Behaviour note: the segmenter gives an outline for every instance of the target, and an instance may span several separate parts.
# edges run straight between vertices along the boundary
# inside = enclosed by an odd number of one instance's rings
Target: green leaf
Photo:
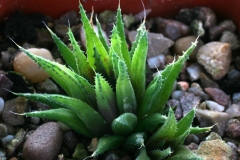
[[[188,58],[191,53],[197,45],[197,40],[194,42],[193,42],[189,49],[175,62],[174,62],[167,66],[164,70],[160,72],[160,75],[156,76],[152,82],[150,83],[154,83],[157,79],[158,76],[160,76],[164,77],[162,84],[162,89],[157,92],[157,95],[155,99],[155,102],[151,108],[150,113],[150,114],[162,111],[163,110],[168,99],[171,94],[173,85],[177,78],[185,62]]]
[[[109,74],[109,68],[108,64],[109,62],[109,58],[108,54],[101,41],[98,37],[91,25],[84,10],[82,5],[80,4],[79,6],[80,10],[81,18],[83,25],[84,31],[86,38],[87,57],[88,59],[89,65],[96,70],[96,65],[95,67],[96,60],[94,57],[94,48],[96,48],[97,52],[98,53],[102,63],[107,73]]]
[[[33,112],[24,113],[24,115],[34,117],[45,118],[59,121],[63,123],[75,131],[79,134],[83,135],[90,138],[96,137],[86,126],[78,117],[74,112],[69,109],[61,108],[57,108],[59,109],[53,109],[41,111],[37,111]]]
[[[187,130],[187,131],[174,139],[173,139],[169,142],[165,143],[170,146],[171,146],[172,150],[178,149],[177,148],[182,146],[183,145],[186,138],[189,134],[189,130]]]
[[[24,52],[41,67],[60,85],[69,96],[79,99],[93,106],[94,107],[96,106],[96,102],[95,95],[94,86],[90,84],[87,80],[75,73],[63,65],[60,64],[46,59],[31,53],[27,50],[19,46],[20,50]]]
[[[111,62],[110,60],[111,63],[109,65],[111,69],[112,67],[116,78],[118,77],[118,61],[119,59],[123,60],[121,49],[121,40],[118,34],[118,32],[116,27],[114,24],[111,37],[111,44],[109,54],[110,58]]]
[[[101,27],[101,25],[96,17],[96,20],[98,31],[99,38],[104,47],[107,52],[109,51],[109,47],[107,42],[106,39],[107,37],[104,36],[103,31]]]
[[[125,113],[121,115],[115,119],[114,120],[112,123],[112,128],[113,132],[117,135],[121,135],[125,136],[131,134],[135,128],[137,124],[137,118],[134,114],[130,113]]]
[[[170,108],[168,115],[168,117],[165,123],[151,136],[148,140],[146,144],[147,147],[154,148],[154,145],[158,143],[160,141],[170,139],[174,136],[177,130],[177,123],[176,121],[174,112]]]
[[[137,160],[151,160],[148,156],[146,152],[146,148],[145,147],[141,147],[140,152],[140,153],[136,159]]]
[[[136,98],[139,105],[142,100],[142,98],[145,90],[146,82],[146,60],[148,48],[148,43],[147,32],[145,29],[145,27],[141,28],[139,28],[143,30],[142,33],[142,35],[140,35],[137,46],[134,52],[134,54],[132,58],[132,61],[130,73],[130,77],[136,96]],[[142,24],[141,26],[143,26]]]
[[[174,150],[174,155],[169,158],[165,159],[168,160],[203,160],[202,158],[198,156],[188,149],[184,147],[179,147],[175,152]]]
[[[137,132],[139,133],[135,133],[129,136],[125,142],[124,147],[125,149],[130,150],[134,150],[138,149],[142,147],[144,147],[144,143],[146,139],[147,138],[145,133],[143,132]]]
[[[79,45],[77,41],[76,41],[72,32],[70,28],[68,32],[68,33],[71,44],[73,48],[73,55],[75,59],[75,61],[69,62],[67,62],[67,64],[71,64],[71,63],[75,62],[76,69],[74,71],[80,75],[84,77],[93,82],[93,79],[94,73],[88,62],[86,57],[83,51],[81,50]],[[61,53],[65,55],[65,57],[68,57],[71,56],[65,53]],[[56,44],[58,43],[56,42],[55,42]],[[72,68],[71,65],[70,67]]]
[[[134,53],[136,48],[137,48],[139,41],[140,37],[143,33],[144,32],[145,32],[145,22],[143,22],[143,24],[142,22],[140,26],[138,30],[137,28],[137,34],[135,40],[132,44],[131,49],[129,53],[131,57],[132,57]],[[143,29],[144,27],[144,30]]]
[[[110,125],[114,119],[118,116],[118,110],[116,102],[116,98],[114,93],[113,90],[109,84],[100,74],[96,73],[95,80],[95,89],[97,98],[98,110],[99,112]]]
[[[123,58],[121,50],[121,40],[118,34],[117,28],[114,24],[111,37],[111,46],[110,46],[113,51],[123,60]]]
[[[190,133],[188,134],[196,134],[206,132],[212,131],[210,130],[214,127],[212,126],[208,127],[202,127],[204,128],[196,127],[190,127]]]
[[[63,58],[69,66],[71,68],[77,73],[79,73],[78,63],[76,63],[76,58],[73,52],[73,51],[70,50],[68,46],[63,43],[59,37],[57,37],[57,35],[51,31],[51,29],[46,26],[46,27],[49,31],[52,37],[52,38],[57,46],[58,48],[58,49],[63,57]]]
[[[161,160],[165,158],[171,154],[172,152],[170,147],[166,148],[168,149],[162,150],[153,150],[148,152],[149,157],[151,157],[151,159],[157,160]]]
[[[101,137],[98,142],[97,148],[96,149],[91,156],[92,157],[98,156],[98,155],[103,153],[108,150],[113,149],[115,149],[121,146],[121,144],[122,146],[125,140],[125,137],[118,136],[114,135],[110,135],[110,136]]]
[[[150,131],[152,130],[160,124],[165,122],[167,118],[167,117],[158,113],[156,113],[145,117],[139,121],[137,126],[135,130],[135,132],[145,132]]]
[[[171,138],[173,139],[177,138],[177,137],[182,135],[189,130],[192,124],[193,120],[195,116],[195,111],[194,109],[192,110],[184,117],[177,123],[177,129],[178,129],[174,136],[174,137]]]
[[[110,66],[112,66],[115,77],[117,78],[119,75],[118,63],[119,59],[121,59],[117,54],[117,52],[116,54],[112,48],[111,47],[109,54],[110,52],[110,56],[111,62]]]
[[[90,131],[98,136],[101,136],[106,134],[109,133],[109,127],[106,122],[99,113],[95,111],[92,107],[80,100],[73,98],[65,96],[53,94],[21,94],[21,96],[25,97],[32,100],[32,97],[34,101],[37,96],[41,97],[37,100],[37,101],[45,103],[48,101],[47,104],[55,106],[55,107],[58,106],[58,108],[66,108],[71,110],[77,114],[77,115],[82,121]]]
[[[119,60],[118,63],[118,69],[119,75],[117,79],[116,90],[117,102],[120,114],[128,112],[132,113],[136,113],[136,107],[137,107],[135,94],[131,83],[129,77],[127,70],[127,67],[124,61],[123,60]]]
[[[144,93],[142,103],[141,103],[139,108],[138,111],[138,118],[140,118],[144,117],[144,116],[149,114],[149,112],[156,101],[158,94],[159,90],[160,91],[162,87],[162,77],[161,75],[157,77],[154,82],[151,83],[148,87]]]
[[[94,46],[94,55],[93,56],[95,60],[96,72],[101,73],[105,76],[106,76],[107,78],[108,74],[105,69],[104,66],[103,62],[101,61],[101,57],[99,56],[101,56],[98,52],[96,48]]]
[[[116,21],[117,30],[119,34],[119,36],[121,40],[121,48],[122,56],[126,63],[128,70],[129,72],[131,68],[131,58],[129,53],[127,44],[125,36],[124,27],[124,25],[122,21],[122,18],[120,6],[118,6],[117,13],[117,23]]]

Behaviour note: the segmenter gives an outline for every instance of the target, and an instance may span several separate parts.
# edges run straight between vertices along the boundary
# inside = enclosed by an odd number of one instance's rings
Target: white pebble
[[[6,137],[2,138],[2,142],[3,148],[7,148],[6,147],[14,138],[14,136],[12,135],[7,135]]]
[[[192,64],[186,68],[186,70],[188,74],[191,81],[195,81],[199,79],[201,74],[201,68],[199,64],[198,63],[194,63]]]
[[[0,96],[0,116],[4,108],[4,101]]]
[[[222,112],[225,108],[225,107],[213,101],[208,100],[207,102],[206,100],[206,104],[209,109],[213,111],[217,111]]]
[[[165,66],[165,56],[163,54],[159,54],[159,55],[152,57],[151,57],[147,59],[148,65],[150,69],[157,68],[163,69]]]

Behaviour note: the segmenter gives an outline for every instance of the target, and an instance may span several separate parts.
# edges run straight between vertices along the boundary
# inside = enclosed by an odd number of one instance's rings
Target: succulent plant
[[[81,50],[70,29],[68,33],[72,48],[71,49],[66,45],[49,29],[52,36],[67,65],[65,66],[55,62],[44,59],[31,53],[27,50],[19,46],[20,50],[23,51],[49,74],[62,88],[66,93],[66,95],[46,94],[15,93],[16,95],[47,104],[53,108],[49,110],[39,111],[24,113],[24,115],[29,116],[52,119],[64,123],[77,133],[90,138],[98,137],[99,140],[97,148],[90,157],[97,156],[108,150],[119,148],[138,153],[136,157],[137,160],[158,159],[202,159],[182,146],[186,136],[192,133],[197,133],[209,131],[212,127],[200,128],[191,126],[195,115],[194,109],[179,121],[176,120],[174,112],[171,108],[165,108],[165,105],[171,93],[175,81],[184,64],[192,50],[196,47],[197,41],[192,43],[192,46],[176,61],[167,66],[164,70],[160,71],[150,84],[146,87],[146,60],[148,48],[148,33],[145,28],[144,20],[138,29],[136,39],[130,50],[127,45],[120,7],[117,9],[116,23],[113,28],[110,40],[111,42],[109,46],[102,33],[101,27],[97,19],[98,33],[97,35],[87,17],[82,5],[80,3],[80,12],[87,43],[86,44],[86,54]]]

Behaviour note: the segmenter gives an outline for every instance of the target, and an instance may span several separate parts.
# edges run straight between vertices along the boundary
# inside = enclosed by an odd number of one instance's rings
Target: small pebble
[[[226,112],[229,116],[229,118],[238,117],[240,117],[240,105],[236,104],[232,104],[226,111]]]
[[[40,118],[38,117],[30,117],[30,122],[34,124],[39,124],[40,120]],[[32,111],[33,113],[33,110]]]
[[[199,48],[197,55],[197,59],[198,63],[202,65],[205,69],[212,77],[214,80],[218,80],[225,76],[229,69],[231,60],[231,51],[230,46],[228,43],[216,42],[210,42],[206,44]]]
[[[0,139],[1,139],[7,136],[7,127],[5,125],[1,124],[0,125]]]
[[[175,114],[175,118],[178,120],[182,118],[183,114],[182,108],[179,101],[175,99],[171,99],[167,102],[167,106],[170,107],[176,107]]]
[[[96,150],[98,143],[98,138],[92,138],[90,145],[88,147],[88,151],[90,152],[94,152]]]
[[[208,160],[230,160],[232,154],[232,150],[231,149],[223,140],[217,139],[216,140],[202,141],[199,146],[198,149],[195,153],[198,155],[200,155],[203,159]]]
[[[220,37],[220,36],[224,31],[228,31],[235,32],[236,28],[237,28],[235,24],[234,25],[233,21],[229,20],[225,20],[218,25],[211,28],[210,28],[209,32],[209,36],[210,40],[213,40],[219,37]]]
[[[25,116],[21,115],[17,115],[23,113],[27,112],[29,107],[28,108],[28,103],[27,99],[26,99],[22,97],[17,97],[19,98],[12,99],[5,102],[4,111],[3,109],[2,115],[2,119],[6,122],[14,126],[22,125],[25,124]],[[19,114],[15,114],[16,113],[17,113]]]
[[[230,80],[240,80],[240,72],[234,68],[233,68],[229,70],[227,74],[227,78]]]
[[[165,65],[167,65],[173,62],[174,61],[174,57],[171,55],[167,54],[166,56],[165,54]]]
[[[66,36],[69,29],[68,25],[62,24],[56,24],[54,27],[55,32],[57,35],[62,37]]]
[[[12,156],[19,145],[21,145],[24,140],[25,140],[26,132],[25,133],[24,129],[21,128],[15,135],[14,139],[12,139],[12,140],[7,146],[7,154],[8,156]]]
[[[43,93],[60,93],[60,90],[57,86],[52,80],[48,78],[48,79],[45,80],[45,81],[37,83],[36,87],[38,91],[39,91]]]
[[[27,79],[33,83],[35,83],[43,81],[50,77],[49,76],[42,68],[41,68],[31,59],[23,52],[19,52],[14,59],[13,66],[15,71],[22,74]],[[27,50],[34,54],[40,56],[44,58],[52,61],[54,60],[51,53],[46,49],[43,48],[39,49],[35,48],[31,48]]]
[[[194,143],[190,143],[190,144],[184,147],[188,148],[190,150],[194,150],[198,149],[198,144]]]
[[[228,142],[227,141],[227,145],[231,148],[232,152],[231,160],[239,160],[240,157],[239,156],[237,152],[237,147],[234,143]]]
[[[213,80],[208,76],[202,72],[200,76],[201,86],[202,84],[203,88],[209,88],[207,87],[214,88],[219,88],[219,85]]]
[[[193,82],[193,84],[192,82],[190,88],[196,88],[200,90],[203,90],[200,85],[201,84],[197,83]]]
[[[200,89],[196,87],[190,87],[188,90],[189,93],[193,93],[196,97],[197,96],[201,97],[202,100],[208,100],[209,99],[209,95],[204,92]]]
[[[34,160],[51,160],[57,157],[58,153],[59,153],[62,141],[62,132],[58,124],[54,122],[47,122],[49,123],[45,123],[39,127],[28,137],[23,147],[23,155],[25,159]]]
[[[183,116],[186,116],[188,112],[192,110],[193,108],[198,106],[200,103],[200,99],[201,101],[200,97],[196,96],[192,93],[185,92],[185,93],[180,96],[180,103],[182,107],[183,112]]]
[[[3,101],[2,97],[0,97],[0,116],[4,108],[4,99]]]
[[[79,141],[76,136],[73,132],[74,131],[65,131],[63,134],[63,144],[69,151],[73,152],[78,144],[79,144]]]
[[[147,57],[152,57],[157,56],[161,53],[168,51],[168,49],[175,43],[172,40],[166,37],[161,34],[157,33],[153,33],[149,32],[148,35],[148,53]],[[137,33],[137,31],[129,31],[128,33],[128,37],[131,43],[133,43],[135,40]]]
[[[187,51],[187,50],[191,45],[193,41],[194,43],[197,38],[196,36],[191,36],[193,35],[177,39],[174,44],[173,48],[174,52],[178,55],[183,55],[183,52]],[[198,42],[196,47],[192,52],[189,57],[191,61],[196,61],[196,56],[199,48],[203,45],[203,41],[200,39],[198,39]]]
[[[240,102],[240,92],[236,93],[234,93],[233,96],[232,100],[233,98],[233,103],[237,103]]]
[[[196,117],[199,123],[200,123],[200,127],[204,127],[215,126],[211,130],[217,133],[221,136],[223,137],[227,122],[229,118],[228,114],[224,112],[219,112],[207,110],[196,109]]]
[[[165,56],[163,54],[159,54],[159,55],[152,57],[147,58],[148,67],[151,69],[159,68],[161,70],[165,68]]]
[[[206,110],[207,109],[207,105],[205,101],[201,103],[199,103],[201,104],[197,107],[202,110]]]
[[[171,98],[177,100],[179,100],[182,94],[184,94],[184,91],[178,90],[174,91],[173,91],[171,95]]]
[[[182,37],[187,36],[190,34],[190,27],[186,25],[185,24],[175,20],[169,19],[163,19],[159,18],[157,24],[157,29],[158,33],[162,33],[164,36],[169,38],[173,40],[175,40]]]
[[[190,65],[191,66],[186,67],[186,70],[188,74],[191,81],[195,81],[199,79],[201,74],[201,70],[202,70],[200,65],[198,63],[194,63]]]
[[[7,78],[5,74],[0,74],[0,97],[4,99],[8,94],[10,92],[6,90],[11,90],[12,86],[13,86],[13,82],[8,78]]]
[[[0,149],[0,159],[3,160],[7,160],[6,155],[6,151],[2,149]]]
[[[231,44],[230,45],[232,50],[237,49],[240,47],[239,43],[240,43],[238,36],[234,33],[230,31],[224,31],[222,34],[221,39],[220,37],[220,42],[227,43]]]
[[[14,139],[14,135],[7,135],[6,137],[2,138],[1,142],[2,140],[2,144],[3,148],[6,148],[9,143]]]
[[[54,44],[51,35],[47,29],[40,29],[36,28],[37,34],[37,38],[36,43],[38,47],[46,48],[50,48],[50,46]]]
[[[230,119],[227,124],[226,129],[226,135],[231,138],[236,138],[240,137],[240,121],[236,119]]]
[[[229,98],[221,89],[215,88],[205,88],[204,91],[215,101],[219,104],[225,106],[227,106],[229,102]]]
[[[221,105],[220,105],[217,103],[213,101],[207,100],[206,103],[207,107],[212,111],[216,111],[220,112],[224,111],[225,107]]]
[[[186,145],[190,145],[188,144],[194,143],[198,144],[199,142],[199,137],[194,134],[189,134],[186,138],[184,144]]]
[[[189,83],[185,81],[178,81],[177,84],[177,90],[186,91],[187,91],[189,87]]]
[[[16,129],[18,129],[9,124],[5,122],[0,123],[3,124],[7,129],[7,134],[10,135],[15,135],[16,133]]]
[[[217,139],[222,140],[221,136],[220,136],[215,132],[211,132],[206,138],[207,141],[212,140],[216,140]]]
[[[194,8],[193,9],[193,14],[195,18],[195,19],[200,20],[204,23],[203,24],[204,28],[210,28],[216,25],[216,20],[217,22],[216,16],[212,9],[211,9],[207,7],[196,7]]]

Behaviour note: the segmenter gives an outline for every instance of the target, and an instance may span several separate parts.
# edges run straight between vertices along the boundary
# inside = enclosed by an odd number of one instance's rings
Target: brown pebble
[[[212,77],[214,80],[218,80],[225,76],[229,69],[231,60],[231,49],[229,44],[228,43],[216,42],[210,42],[206,44],[199,48],[197,55],[197,59],[198,63],[202,65],[205,69]]]
[[[188,37],[179,38],[179,39],[175,41],[173,49],[174,49],[174,53],[176,53],[178,55],[182,55],[184,51],[185,52],[191,45],[193,41],[194,43],[197,38],[196,36],[186,36]],[[192,52],[189,57],[190,59],[191,60],[196,61],[196,57],[198,50],[203,44],[202,40],[199,39],[197,45],[197,46]]]
[[[23,52],[18,53],[14,59],[13,66],[15,71],[22,74],[24,77],[33,83],[35,83],[43,81],[50,77],[49,76],[42,68],[41,68],[31,59]],[[54,60],[49,50],[42,48],[39,49],[35,48],[31,48],[27,50],[34,54],[44,58],[52,61]]]
[[[47,123],[46,123],[37,128],[28,138],[25,143],[23,147],[23,155],[25,159],[32,160],[52,160],[57,157],[58,153],[59,153],[62,141],[62,132],[58,124],[54,122],[49,122]]]
[[[215,101],[219,104],[224,105],[222,106],[227,106],[229,102],[229,97],[225,94],[227,93],[224,93],[221,89],[215,88],[205,88],[204,91]]]
[[[190,34],[190,27],[186,25],[185,24],[175,20],[167,19],[160,19],[160,18],[156,21],[158,21],[157,27],[157,31],[160,33],[161,33],[165,36],[173,40],[175,40],[181,37],[182,37],[186,36]]]
[[[236,119],[230,119],[228,122],[226,129],[226,135],[231,138],[236,138],[240,137],[240,121]]]
[[[23,125],[25,122],[25,117],[21,115],[17,115],[24,113],[28,111],[28,103],[26,99],[22,97],[19,97],[14,99],[6,101],[4,105],[4,108],[2,114],[2,119],[6,122],[12,125],[13,126]],[[15,114],[16,113],[18,114]]]
[[[212,40],[216,39],[216,38],[220,37],[220,36],[224,31],[228,31],[235,32],[236,28],[236,25],[230,20],[226,20],[222,22],[217,26],[210,28],[209,34],[209,38]]]

